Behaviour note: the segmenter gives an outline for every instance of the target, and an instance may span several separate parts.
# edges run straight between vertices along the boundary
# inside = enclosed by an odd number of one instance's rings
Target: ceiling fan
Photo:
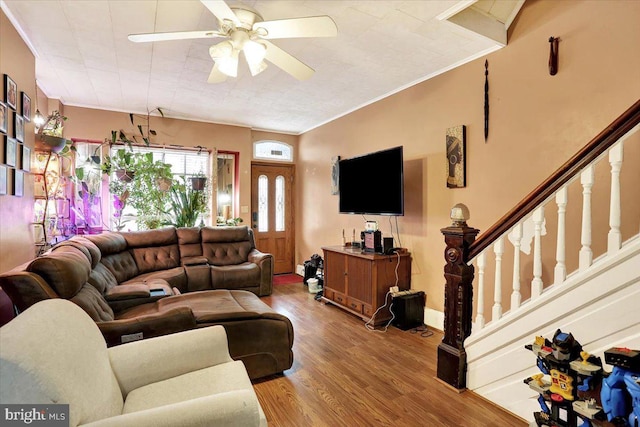
[[[223,82],[228,77],[237,77],[239,52],[243,52],[251,74],[255,76],[266,69],[265,59],[299,80],[309,79],[315,73],[312,68],[269,41],[270,39],[312,37],[337,37],[337,26],[330,16],[318,16],[265,21],[259,13],[251,8],[243,5],[228,6],[223,0],[200,0],[219,21],[219,28],[215,30],[133,34],[128,36],[129,40],[135,42],[147,42],[207,38],[225,38],[226,40],[210,46],[209,53],[215,63],[208,79],[209,83]]]

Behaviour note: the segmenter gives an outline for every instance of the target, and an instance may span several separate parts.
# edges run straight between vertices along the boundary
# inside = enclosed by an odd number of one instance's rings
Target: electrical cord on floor
[[[411,334],[415,334],[419,332],[420,332],[420,336],[425,338],[428,337],[433,336],[434,332],[429,330],[427,325],[422,325],[422,326],[411,329],[410,332]]]
[[[370,331],[381,332],[383,333],[387,331],[388,328],[396,317],[392,309],[393,305],[393,296],[391,299],[391,303],[389,306],[389,310],[392,316],[388,323],[384,327],[384,329],[380,330],[375,329],[375,327],[372,323],[374,320],[377,313],[386,306],[389,295],[391,295],[391,288],[385,295],[385,300],[384,304],[377,309],[369,320],[364,325],[366,329]],[[397,264],[395,268],[395,287],[397,287],[399,282],[398,270],[400,263],[400,253],[396,251],[395,253],[397,256]]]

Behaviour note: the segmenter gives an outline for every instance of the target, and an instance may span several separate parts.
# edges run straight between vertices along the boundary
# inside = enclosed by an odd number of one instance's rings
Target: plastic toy
[[[533,390],[540,394],[538,401],[542,410],[533,414],[538,427],[592,427],[591,420],[599,418],[604,419],[603,411],[594,397],[599,389],[602,376],[602,364],[601,359],[584,352],[579,342],[569,333],[565,333],[558,329],[554,335],[551,341],[540,336],[536,337],[534,343],[524,347],[536,354],[538,368],[543,373],[531,376],[523,381]],[[544,377],[549,376],[549,381]]]
[[[605,352],[605,359],[606,363],[614,366],[613,371],[603,381],[601,393],[602,406],[608,420],[617,426],[625,426],[636,427],[640,426],[640,351],[623,348],[613,348]]]

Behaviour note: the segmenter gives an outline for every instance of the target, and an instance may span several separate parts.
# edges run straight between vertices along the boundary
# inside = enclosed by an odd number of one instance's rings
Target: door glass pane
[[[285,180],[283,176],[277,176],[275,182],[275,198],[276,218],[276,222],[275,226],[277,231],[285,231],[285,220],[284,222],[285,214]]]
[[[264,232],[268,231],[269,227],[268,220],[268,178],[264,175],[260,175],[258,178],[258,232]]]

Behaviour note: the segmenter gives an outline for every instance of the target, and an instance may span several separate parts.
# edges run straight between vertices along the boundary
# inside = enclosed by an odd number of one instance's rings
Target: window
[[[181,181],[180,177],[188,181],[188,178],[201,174],[209,175],[209,153],[205,151],[200,152],[198,151],[149,147],[134,147],[134,152],[145,154],[146,153],[153,153],[153,161],[161,161],[171,165],[171,169],[174,179]],[[126,220],[124,230],[137,231],[140,227],[138,219],[138,214],[135,208],[128,204],[122,212],[122,217],[121,222]],[[201,222],[208,223],[208,213],[199,217],[196,224]],[[113,203],[109,203],[109,215],[113,220],[115,211]],[[114,146],[111,149],[111,156],[118,150],[124,148],[121,146]]]
[[[290,162],[293,161],[293,149],[291,145],[277,141],[266,140],[262,141],[254,142],[254,151],[253,155],[254,159],[272,160],[281,161],[286,161]]]
[[[268,217],[268,178],[264,175],[260,175],[258,178],[258,232],[266,232],[269,230]]]

